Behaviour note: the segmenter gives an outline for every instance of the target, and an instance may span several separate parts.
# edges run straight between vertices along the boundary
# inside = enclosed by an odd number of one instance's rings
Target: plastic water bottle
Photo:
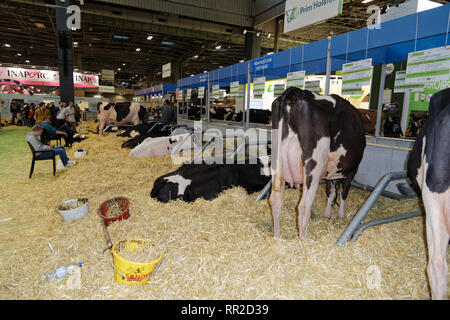
[[[82,266],[82,262],[81,262],[77,264],[72,264],[64,265],[56,269],[50,271],[46,273],[45,277],[46,281],[52,281],[54,280],[63,278],[77,268],[81,268]]]

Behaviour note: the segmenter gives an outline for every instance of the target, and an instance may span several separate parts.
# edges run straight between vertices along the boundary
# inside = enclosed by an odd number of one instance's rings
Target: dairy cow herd
[[[281,213],[283,192],[286,183],[297,188],[303,187],[303,193],[298,208],[298,226],[300,239],[305,239],[313,202],[321,179],[325,179],[328,202],[324,216],[329,218],[335,198],[340,196],[339,218],[345,218],[345,204],[351,184],[361,162],[366,145],[365,132],[366,122],[356,108],[347,101],[336,95],[325,96],[296,88],[290,88],[274,101],[267,122],[272,124],[272,149],[271,161],[247,161],[243,164],[184,164],[177,170],[156,179],[150,196],[162,202],[177,200],[192,202],[199,198],[212,200],[225,190],[239,185],[250,193],[259,191],[271,180],[272,188],[269,201],[272,209],[275,237],[280,235],[279,221]],[[448,268],[446,258],[450,232],[450,88],[433,95],[430,103],[429,116],[416,141],[407,164],[408,174],[418,193],[422,196],[426,213],[426,232],[429,257],[427,271],[433,299],[445,299],[447,295],[447,282]],[[132,150],[130,155],[137,157],[170,155],[174,147],[189,140],[189,136],[172,134],[177,127],[154,122],[145,122],[145,109],[136,103],[108,104],[99,106],[100,134],[107,125],[113,124],[119,126],[129,123],[134,124],[120,135],[131,138],[121,146]],[[217,110],[211,110],[211,114],[217,114]],[[337,195],[340,184],[342,190]]]

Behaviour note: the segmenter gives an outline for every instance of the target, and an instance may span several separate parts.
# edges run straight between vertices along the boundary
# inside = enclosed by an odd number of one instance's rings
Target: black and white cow
[[[130,124],[135,125],[141,124],[144,120],[147,113],[147,109],[142,106],[138,103],[122,102],[124,103],[103,103],[98,106],[98,110],[99,132],[102,136],[105,126],[112,124],[118,126]]]
[[[433,299],[445,299],[447,295],[447,283],[448,267],[446,257],[450,232],[450,88],[434,94],[430,101],[429,116],[416,140],[408,162],[408,175],[417,189],[421,191],[426,213],[426,233],[429,257],[427,270]]]
[[[279,222],[282,209],[282,199],[285,182],[292,186],[298,187],[303,184],[303,194],[298,209],[298,215],[299,235],[302,240],[306,238],[307,225],[311,214],[311,209],[321,178],[327,179],[327,188],[328,204],[324,217],[330,217],[332,205],[337,193],[336,180],[343,184],[340,196],[341,200],[338,217],[345,218],[345,202],[353,179],[363,156],[366,143],[362,118],[356,108],[347,101],[336,95],[326,96],[295,88],[289,88],[273,102],[272,109],[272,189],[270,199],[274,224],[274,233],[276,237],[280,236],[280,227]]]
[[[270,181],[270,172],[269,165],[257,158],[257,164],[251,164],[247,159],[246,164],[215,164],[209,165],[204,163],[200,164],[185,164],[177,170],[158,178],[155,182],[151,193],[151,197],[165,203],[177,199],[187,202],[192,202],[199,198],[203,198],[207,200],[211,200],[215,198],[223,191],[237,186],[241,186],[249,193],[251,193],[262,190],[266,184]]]

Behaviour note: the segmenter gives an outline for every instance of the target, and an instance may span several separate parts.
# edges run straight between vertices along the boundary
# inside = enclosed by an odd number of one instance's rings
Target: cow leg
[[[338,214],[338,218],[341,219],[345,219],[345,203],[349,192],[351,187],[351,183],[353,180],[357,172],[357,168],[347,176],[344,181],[341,191],[340,196],[340,200],[341,200]]]
[[[99,126],[99,131],[100,135],[103,135],[103,131],[105,127],[105,123],[104,121],[100,121]]]
[[[330,218],[331,216],[331,209],[336,196],[336,190],[335,186],[331,180],[326,180],[326,185],[327,203],[327,207],[324,216],[326,218]]]
[[[448,226],[450,213],[447,207],[446,211],[446,204],[445,193],[439,195],[429,192],[429,190],[424,190],[423,195],[424,204],[426,211],[426,233],[429,257],[427,269],[427,272],[432,293],[432,300],[442,300],[447,298],[447,279],[448,267],[446,257],[447,247],[448,249],[449,233]],[[446,191],[448,195],[450,195],[450,191]]]
[[[272,186],[271,193],[269,200],[272,210],[273,221],[274,231],[274,236],[276,237],[280,237],[280,217],[282,213],[282,201],[284,190],[284,180],[281,179],[281,184],[283,187],[275,189],[272,182]]]
[[[311,210],[314,199],[319,185],[321,174],[323,170],[325,164],[326,155],[325,158],[316,162],[316,165],[313,170],[308,170],[308,162],[304,168],[304,174],[303,193],[302,198],[298,207],[298,216],[299,236],[302,241],[306,239],[307,226],[311,215]]]

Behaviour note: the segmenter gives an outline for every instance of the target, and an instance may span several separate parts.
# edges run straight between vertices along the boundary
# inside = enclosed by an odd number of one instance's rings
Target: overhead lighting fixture
[[[152,40],[153,39],[153,35],[152,37],[151,35],[147,37],[147,40]]]
[[[243,60],[238,61],[241,63],[245,61]]]
[[[248,30],[244,29],[243,33],[244,35],[248,32],[246,31]]]
[[[363,0],[362,3],[365,4],[373,1],[374,0]]]
[[[121,71],[121,68],[116,69],[119,71]]]
[[[207,73],[206,69],[203,73]]]
[[[75,41],[73,44],[75,45],[73,46],[78,46],[78,42]]]
[[[271,52],[267,53],[267,55],[271,55],[275,53],[274,52]]]
[[[29,60],[25,60],[25,63],[30,63],[30,61]]]
[[[219,45],[215,47],[216,50],[220,50],[222,47],[223,46]]]
[[[124,66],[127,64],[123,63],[123,67]]]
[[[136,48],[136,51],[139,52],[141,51],[141,48]]]
[[[18,55],[19,57],[23,55],[21,53],[17,53],[17,57]]]
[[[256,36],[259,37],[260,36],[260,32],[257,32]]]
[[[130,38],[127,36],[117,35],[113,35],[113,38],[118,39],[124,40],[128,40]],[[90,30],[91,32],[91,29]]]
[[[196,59],[200,56],[196,55],[192,58]]]
[[[268,36],[268,38],[271,38],[271,33],[269,33]]]
[[[4,46],[9,48],[10,46],[11,48],[10,44],[5,43]]]

